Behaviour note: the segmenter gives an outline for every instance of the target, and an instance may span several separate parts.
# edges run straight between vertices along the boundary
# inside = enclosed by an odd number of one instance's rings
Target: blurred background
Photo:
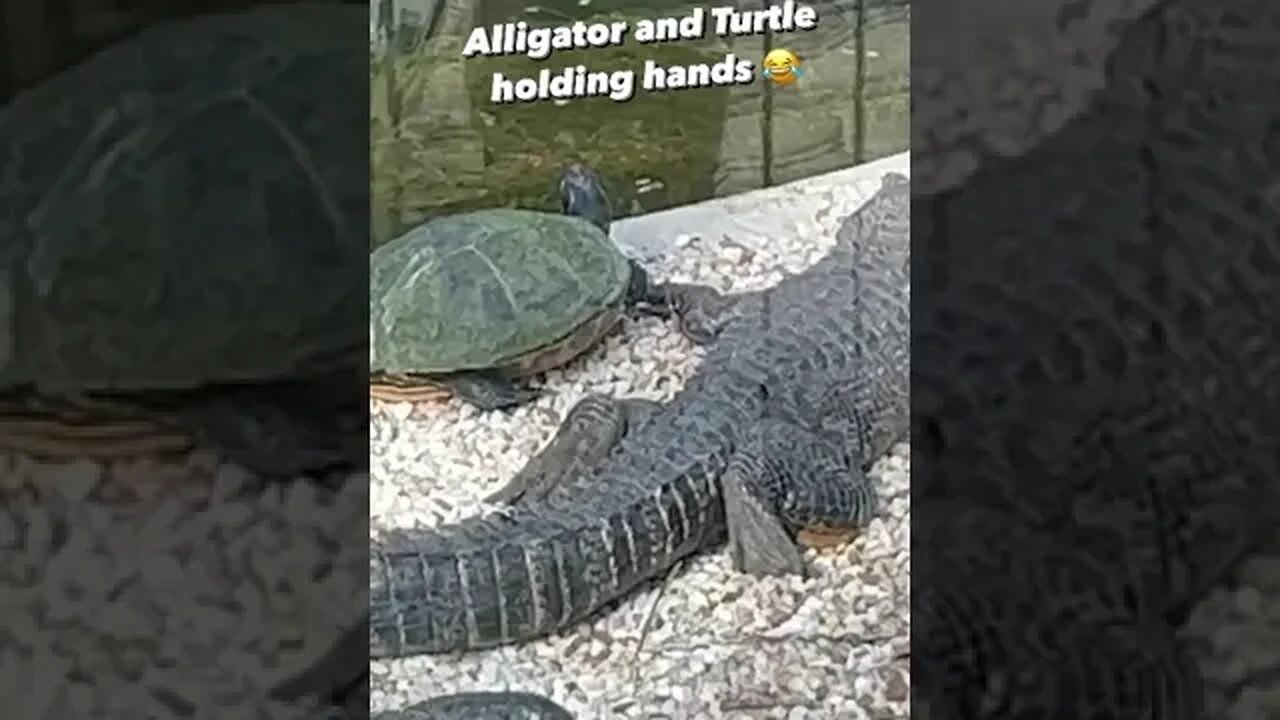
[[[557,169],[571,158],[595,166],[609,182],[618,216],[634,215],[777,184],[870,161],[908,149],[909,3],[905,0],[814,0],[820,23],[815,30],[721,38],[710,32],[702,40],[642,45],[630,40],[621,47],[557,52],[537,65],[523,55],[463,58],[461,51],[472,28],[525,19],[531,27],[561,25],[577,20],[603,22],[683,15],[701,3],[675,0],[483,0],[370,0],[372,189],[372,240],[374,247],[432,217],[499,205],[555,210],[554,181]],[[753,62],[758,73],[762,57],[773,47],[785,47],[800,56],[806,75],[793,87],[777,88],[759,78],[751,84],[648,93],[639,88],[639,72],[648,58],[663,66],[718,62],[729,52]],[[533,75],[540,66],[556,70],[581,63],[593,71],[637,70],[637,94],[627,102],[596,98],[500,105],[489,103],[491,80],[495,71],[516,78]],[[759,9],[776,3],[771,0],[737,0],[739,9]]]
[[[0,0],[0,102],[6,102],[23,89],[39,83],[50,76],[79,63],[91,55],[159,21],[222,12],[232,12],[258,6],[305,1],[301,0],[48,0],[41,2],[26,0]],[[362,0],[334,0],[343,4],[362,4]]]

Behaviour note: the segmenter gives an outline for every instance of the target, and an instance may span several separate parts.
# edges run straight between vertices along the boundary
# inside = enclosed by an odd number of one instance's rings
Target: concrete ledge
[[[905,152],[868,163],[776,186],[751,191],[621,220],[613,224],[611,235],[624,252],[642,258],[654,258],[675,252],[682,237],[692,235],[711,238],[729,235],[739,244],[761,247],[780,237],[792,237],[805,233],[814,220],[832,212],[848,212],[871,196],[879,187],[883,174],[893,171],[910,176],[910,152]]]

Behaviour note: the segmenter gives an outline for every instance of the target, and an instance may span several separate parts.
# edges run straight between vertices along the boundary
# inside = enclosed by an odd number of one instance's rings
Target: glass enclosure
[[[557,168],[569,160],[585,161],[608,179],[622,217],[772,185],[865,162],[908,149],[909,6],[905,0],[817,0],[818,24],[813,30],[718,36],[709,17],[709,32],[699,39],[643,44],[629,36],[621,46],[556,51],[540,62],[521,54],[462,57],[472,30],[522,21],[530,28],[563,25],[576,21],[611,22],[686,16],[695,9],[716,7],[677,0],[552,0],[537,4],[514,0],[373,0],[370,16],[372,93],[373,242],[375,246],[432,217],[496,205],[554,209],[553,182]],[[536,76],[543,67],[555,74],[579,64],[592,72],[632,69],[640,76],[648,60],[666,68],[720,63],[729,55],[752,62],[755,76],[749,83],[648,92],[638,88],[626,102],[600,97],[503,103],[491,102],[495,72],[511,79]],[[786,48],[800,58],[803,75],[792,85],[778,85],[760,76],[763,56],[773,48]],[[766,0],[739,0],[737,9],[750,10],[777,4]]]

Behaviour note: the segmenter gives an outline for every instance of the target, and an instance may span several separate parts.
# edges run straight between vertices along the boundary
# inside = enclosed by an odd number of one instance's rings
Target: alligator
[[[1262,3],[1199,4],[1164,3],[1130,28],[1108,65],[1108,83],[1087,112],[1020,158],[992,162],[954,190],[915,199],[916,280],[928,289],[914,299],[913,351],[929,361],[913,366],[913,537],[913,711],[932,718],[1199,718],[1204,710],[1203,682],[1175,632],[1192,605],[1280,523],[1280,326],[1272,315],[1280,300],[1280,256],[1275,233],[1276,104],[1254,94],[1279,74],[1261,29],[1274,27],[1280,13]]]
[[[434,530],[394,531],[371,547],[369,648],[373,658],[488,648],[554,634],[591,617],[646,582],[659,579],[682,558],[727,542],[735,570],[756,575],[804,574],[806,569],[794,538],[804,528],[857,531],[878,512],[875,489],[867,477],[868,466],[906,435],[909,423],[909,185],[905,176],[890,172],[870,199],[842,223],[835,248],[810,268],[760,292],[724,296],[709,287],[672,284],[663,286],[683,333],[708,345],[706,358],[684,388],[666,403],[589,396],[572,409],[545,450],[503,492],[509,503],[502,511]]]

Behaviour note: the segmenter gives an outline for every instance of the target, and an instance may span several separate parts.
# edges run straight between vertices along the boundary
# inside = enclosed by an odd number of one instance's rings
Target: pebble
[[[212,708],[244,717],[305,718],[313,711],[267,699],[271,682],[302,670],[334,642],[352,610],[337,623],[325,616],[343,614],[343,604],[329,599],[320,607],[307,606],[317,598],[360,597],[367,582],[366,548],[342,529],[363,527],[366,518],[346,514],[364,509],[365,477],[356,476],[343,486],[341,502],[314,492],[249,497],[236,493],[249,477],[241,470],[200,451],[181,461],[125,460],[102,464],[41,462],[17,456],[0,456],[0,465],[17,471],[0,490],[7,512],[0,516],[0,646],[0,665],[16,671],[0,684],[0,694],[16,700],[8,709],[15,717],[207,717]],[[330,573],[315,572],[318,560],[333,566]]]

